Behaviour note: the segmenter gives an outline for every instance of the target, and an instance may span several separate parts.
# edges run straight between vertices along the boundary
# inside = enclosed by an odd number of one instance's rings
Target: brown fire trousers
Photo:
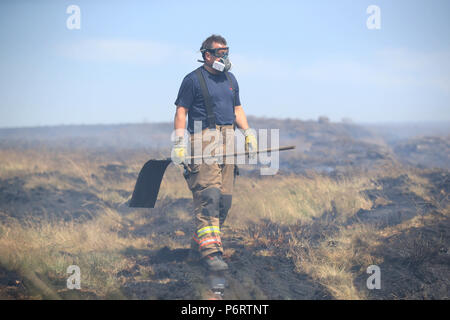
[[[218,252],[223,253],[221,234],[221,228],[226,218],[232,203],[232,194],[238,169],[234,163],[229,164],[227,159],[223,159],[221,164],[216,158],[213,164],[209,164],[202,160],[202,163],[194,163],[188,164],[184,176],[189,188],[192,192],[193,196],[195,221],[196,227],[193,237],[193,242],[194,250],[198,250],[202,257]],[[233,125],[216,125],[217,136],[205,141],[203,138],[208,129],[204,129],[201,134],[197,133],[191,134],[191,155],[196,155],[201,147],[203,155],[208,154],[209,150],[214,149],[210,154],[228,154],[234,152],[234,134]],[[197,152],[194,152],[194,140],[196,140],[197,146]],[[221,135],[223,140],[217,139],[218,135]],[[209,145],[206,153],[204,149]],[[215,146],[220,147],[215,150]]]

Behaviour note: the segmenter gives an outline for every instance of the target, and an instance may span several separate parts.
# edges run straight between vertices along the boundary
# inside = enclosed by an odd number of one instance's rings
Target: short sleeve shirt
[[[234,107],[240,105],[239,90],[238,82],[233,74],[228,72],[233,83],[234,93],[229,81],[224,73],[214,74],[210,73],[202,66],[200,69],[205,79],[206,84],[212,103],[216,119],[216,124],[223,125],[228,125],[233,124],[235,120]],[[194,71],[185,76],[179,90],[175,105],[184,107],[188,109],[188,124],[187,129],[190,133],[194,133],[194,121],[202,121],[202,130],[208,127],[207,122],[207,113],[203,95],[197,75]]]

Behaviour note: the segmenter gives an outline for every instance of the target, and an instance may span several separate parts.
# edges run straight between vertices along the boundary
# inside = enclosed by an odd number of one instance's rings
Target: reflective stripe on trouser
[[[184,175],[189,188],[192,191],[194,204],[194,211],[196,227],[193,238],[198,245],[199,251],[202,257],[217,252],[223,252],[222,243],[220,236],[220,226],[224,222],[231,205],[231,196],[233,189],[236,171],[234,164],[221,163],[217,163],[208,164],[203,162],[198,164],[189,164],[189,171]],[[226,128],[232,130],[232,125],[215,125],[222,133],[224,144],[231,143],[233,148],[229,146],[225,147],[226,152],[234,152],[234,135],[234,131],[229,131],[228,134],[233,134],[227,138]],[[200,134],[195,134],[191,136],[191,154],[195,155],[194,148],[193,139],[200,139]],[[214,140],[201,141],[203,150]],[[202,131],[205,133],[207,129]]]
[[[220,236],[220,230],[218,226],[208,226],[197,230],[193,237],[195,242],[197,243],[200,250],[204,247],[208,246],[209,248],[213,245],[218,245],[216,246],[221,248],[222,244]]]

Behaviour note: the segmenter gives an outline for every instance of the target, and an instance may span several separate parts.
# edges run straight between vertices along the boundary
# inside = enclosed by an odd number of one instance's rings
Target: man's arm
[[[174,119],[175,138],[174,143],[171,154],[172,161],[177,164],[181,164],[185,161],[186,151],[186,145],[184,139],[184,134],[186,123],[186,117],[188,109],[181,106],[177,106],[177,107]]]
[[[248,129],[249,127],[247,119],[243,109],[241,105],[237,106],[235,106],[234,110],[236,118],[235,120],[236,122],[237,127],[244,130]]]
[[[177,106],[177,107],[174,119],[174,127],[176,136],[184,136],[184,131],[186,127],[186,116],[188,112],[188,109],[182,106]]]
[[[235,111],[236,119],[235,119],[237,127],[244,130],[245,142],[245,150],[248,151],[256,151],[258,148],[257,140],[256,137],[252,131],[249,127],[247,119],[243,109],[241,105],[237,106],[235,106]],[[254,156],[249,156],[252,158],[256,157],[253,155]]]

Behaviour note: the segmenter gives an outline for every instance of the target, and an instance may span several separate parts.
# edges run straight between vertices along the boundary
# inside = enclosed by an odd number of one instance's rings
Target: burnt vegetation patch
[[[232,208],[223,229],[224,258],[230,266],[224,298],[232,299],[448,299],[450,230],[449,205],[450,175],[448,171],[448,136],[412,135],[366,127],[351,123],[334,123],[324,118],[306,121],[248,117],[255,128],[280,128],[280,145],[296,145],[296,150],[280,154],[280,170],[275,177],[261,177],[257,166],[242,165],[236,182]],[[140,169],[149,158],[162,158],[170,152],[170,124],[90,128],[81,135],[77,127],[32,130],[0,130],[0,297],[7,299],[109,299],[204,299],[208,290],[204,269],[191,255],[190,246],[194,225],[192,196],[182,176],[182,168],[170,164],[165,174],[155,208],[151,209],[131,208],[127,206]],[[82,291],[73,291],[66,287],[68,265],[80,265]],[[369,290],[366,285],[369,265],[378,265],[381,271],[381,289]]]

